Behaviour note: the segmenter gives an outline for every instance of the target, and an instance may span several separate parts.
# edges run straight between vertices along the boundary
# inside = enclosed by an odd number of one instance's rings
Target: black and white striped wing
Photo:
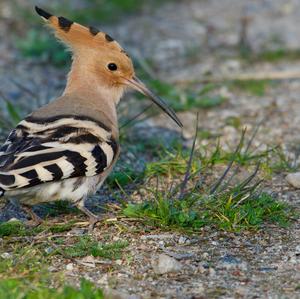
[[[20,123],[10,135],[5,143],[0,149],[0,190],[3,189],[2,194],[7,190],[12,190],[20,188],[30,187],[47,182],[56,181],[76,177],[92,176],[103,173],[112,163],[118,152],[118,148],[117,144],[113,139],[109,130],[103,125],[89,118],[80,118],[72,116],[62,116],[44,120],[28,118]]]

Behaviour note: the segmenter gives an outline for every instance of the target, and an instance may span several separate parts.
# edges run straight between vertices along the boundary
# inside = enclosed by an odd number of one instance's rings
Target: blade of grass
[[[130,119],[120,126],[120,130],[123,129],[128,126],[142,115],[150,109],[153,105],[154,104],[150,104],[139,113],[137,115]]]
[[[19,113],[12,103],[10,101],[2,91],[0,91],[0,96],[6,104],[6,108],[9,115],[12,121],[13,125],[17,124],[21,119],[21,117]]]
[[[245,155],[247,154],[250,149],[252,144],[263,122],[263,120],[261,120],[255,127],[254,131],[249,140],[246,147],[244,152],[242,153]],[[225,190],[227,186],[231,183],[232,179],[235,177],[240,169],[240,165],[237,165],[232,174],[229,178],[226,183],[225,182],[222,189],[221,187],[221,191]]]
[[[252,145],[255,138],[264,120],[262,119],[263,120],[259,121],[255,128],[253,133],[251,137],[248,142],[244,152],[244,154],[248,153],[249,150],[251,146]]]
[[[26,93],[30,96],[35,98],[37,101],[39,98],[39,96],[34,92],[24,85],[12,78],[11,77],[11,82],[18,88],[22,91]]]
[[[195,133],[189,159],[188,161],[187,168],[183,181],[180,188],[180,193],[178,198],[179,200],[183,199],[185,191],[188,181],[190,177],[192,164],[194,156],[195,151],[195,147],[197,139],[197,137],[199,129],[199,113],[197,113],[196,122],[196,126]]]
[[[231,169],[239,152],[240,152],[244,142],[245,134],[247,129],[245,128],[242,132],[242,133],[239,144],[238,145],[229,163],[221,177],[219,179],[210,190],[210,194],[211,194],[215,193],[224,180]]]

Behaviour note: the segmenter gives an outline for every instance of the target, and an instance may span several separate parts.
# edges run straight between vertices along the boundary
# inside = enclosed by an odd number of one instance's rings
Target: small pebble
[[[199,273],[203,274],[204,273],[208,270],[204,267],[204,266],[200,264],[198,268]]]
[[[178,241],[179,244],[185,244],[188,239],[186,237],[182,236],[181,235]]]
[[[114,262],[118,265],[122,265],[122,260],[119,259]]]
[[[108,283],[108,274],[104,273],[106,274],[103,274],[97,282],[98,284],[105,285]]]
[[[48,269],[49,272],[55,272],[57,269],[53,266],[49,266]]]
[[[179,272],[182,268],[182,264],[175,259],[165,254],[160,254],[158,257],[158,258],[152,260],[152,266],[154,270],[155,273],[159,274],[163,274],[173,272]]]
[[[219,268],[222,268],[227,270],[234,269],[238,269],[243,271],[247,271],[248,267],[247,263],[243,261],[242,261],[234,256],[228,254],[221,258],[220,261],[218,265]]]
[[[87,267],[94,268],[96,267],[95,262],[95,258],[92,256],[88,256],[84,257],[83,259],[81,259],[80,263],[85,266]]]
[[[159,246],[164,247],[165,243],[164,241],[160,241],[158,242]]]
[[[48,254],[52,253],[53,252],[53,248],[52,247],[48,247],[44,249],[45,253]]]
[[[74,268],[73,264],[71,263],[70,263],[66,265],[66,270],[68,271],[72,271]]]
[[[211,277],[215,277],[216,276],[216,272],[214,268],[209,268],[209,276]]]
[[[300,172],[296,172],[298,173],[291,173],[286,176],[286,181],[292,186],[296,188],[300,188]]]
[[[5,252],[1,254],[1,258],[6,259],[12,258],[10,257],[13,256],[9,253],[7,252]]]
[[[258,270],[262,272],[272,272],[277,270],[279,268],[275,266],[276,267],[260,267]]]
[[[12,217],[14,218],[11,218],[7,221],[10,222],[19,222],[19,219]]]
[[[208,259],[209,257],[209,253],[205,252],[202,254],[203,259]]]

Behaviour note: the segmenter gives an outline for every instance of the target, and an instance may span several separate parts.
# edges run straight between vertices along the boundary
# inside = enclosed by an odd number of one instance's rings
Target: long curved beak
[[[144,85],[144,83],[134,76],[132,79],[126,79],[127,82],[129,86],[133,88],[143,94],[149,98],[167,114],[174,120],[179,127],[183,127],[183,125],[172,108],[169,107],[160,97],[155,94]]]

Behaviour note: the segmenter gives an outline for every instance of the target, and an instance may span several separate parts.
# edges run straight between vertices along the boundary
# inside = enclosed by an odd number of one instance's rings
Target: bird
[[[158,96],[153,92],[136,76],[132,60],[126,51],[110,35],[95,28],[81,25],[62,16],[58,17],[37,6],[35,8],[37,13],[54,33],[57,39],[65,45],[72,55],[72,62],[70,71],[67,77],[65,88],[61,96],[34,111],[17,124],[0,148],[0,201],[15,198],[30,218],[33,225],[41,225],[42,219],[32,211],[33,205],[61,200],[69,201],[89,217],[90,228],[103,219],[85,207],[85,202],[87,198],[98,190],[112,170],[120,154],[119,133],[117,111],[117,106],[124,93],[131,88],[141,93],[150,99],[164,111],[178,126],[182,127],[182,123],[171,108]]]

